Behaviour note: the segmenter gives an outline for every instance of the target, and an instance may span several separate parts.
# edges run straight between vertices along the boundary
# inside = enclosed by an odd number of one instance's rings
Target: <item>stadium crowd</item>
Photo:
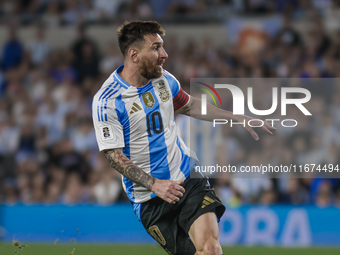
[[[156,18],[170,22],[178,22],[187,21],[191,22],[204,21],[214,22],[219,21],[223,21],[227,15],[232,14],[259,15],[279,13],[283,13],[292,15],[296,18],[302,18],[309,15],[311,11],[317,10],[324,15],[328,16],[333,13],[339,14],[340,1],[336,0],[284,0],[280,1],[272,0],[161,0],[66,0],[0,0],[0,24],[10,20],[18,22],[23,25],[29,25],[37,21],[43,21],[48,27],[61,26],[75,26],[80,22],[84,22],[94,24],[107,24],[118,20],[145,19]]]
[[[78,25],[78,37],[69,47],[61,49],[53,49],[44,36],[44,26],[36,25],[36,40],[28,45],[18,36],[14,27],[9,27],[7,42],[1,46],[0,101],[0,200],[8,204],[21,203],[30,204],[35,203],[54,204],[97,203],[107,205],[120,201],[128,201],[122,189],[119,173],[112,170],[103,154],[98,152],[92,121],[91,110],[92,98],[103,82],[123,61],[121,54],[115,43],[111,43],[104,49],[98,47],[95,40],[86,33],[86,26]],[[222,77],[325,78],[339,78],[340,62],[340,30],[332,34],[326,33],[321,19],[313,17],[313,28],[304,36],[292,27],[288,19],[275,35],[267,38],[264,48],[245,52],[237,43],[221,48],[214,48],[209,38],[201,42],[189,41],[184,45],[179,45],[176,37],[165,37],[165,48],[169,56],[164,67],[176,76],[185,90],[189,92],[190,78],[201,77]],[[214,179],[215,188],[226,205],[233,206],[248,204],[262,204],[267,205],[283,203],[300,205],[313,204],[321,207],[335,205],[340,207],[340,183],[338,179],[324,179],[316,178],[284,179],[258,178],[254,179],[234,179],[222,178]],[[323,118],[310,128],[308,121],[302,121],[300,127],[292,133],[278,132],[275,139],[287,140],[280,149],[279,161],[288,164],[301,162],[309,158],[317,159],[319,163],[339,164],[340,148],[339,130],[340,126],[340,88],[326,86],[320,90],[319,110],[324,113]],[[229,163],[249,165],[256,164],[259,157],[272,157],[273,141],[267,136],[261,150],[248,145],[246,139],[238,133],[226,128],[224,132],[223,142],[229,149],[225,157]],[[106,3],[111,1],[67,1],[62,9],[54,7],[56,1],[33,1],[16,1],[25,7],[19,8],[21,13],[29,16],[27,10],[42,13],[51,24],[53,19],[49,14],[59,9],[56,15],[58,22],[62,18],[67,22],[76,22],[72,13],[79,9],[80,4]],[[15,1],[2,1],[2,17],[9,8]],[[339,1],[290,1],[286,3],[325,2],[336,5]],[[148,1],[112,1],[119,3],[130,4],[131,2],[148,3]],[[41,12],[40,7],[45,6],[47,11]],[[152,13],[145,17],[154,17]],[[188,3],[197,1],[183,1]]]

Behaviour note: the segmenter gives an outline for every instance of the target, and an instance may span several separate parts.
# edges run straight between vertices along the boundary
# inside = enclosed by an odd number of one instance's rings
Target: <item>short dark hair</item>
[[[129,47],[133,44],[138,43],[144,41],[144,36],[150,34],[156,34],[156,33],[162,36],[166,35],[165,34],[165,31],[158,22],[154,21],[125,21],[117,30],[118,41],[119,47],[124,57],[125,57],[128,51]]]

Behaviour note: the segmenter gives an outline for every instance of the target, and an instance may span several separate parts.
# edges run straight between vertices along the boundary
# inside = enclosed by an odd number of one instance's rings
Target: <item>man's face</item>
[[[162,66],[168,56],[166,52],[163,47],[163,40],[159,34],[150,34],[144,36],[145,42],[143,42],[141,51],[139,54],[140,60],[138,64],[139,73],[145,78],[149,80],[151,79],[158,78],[162,75]]]

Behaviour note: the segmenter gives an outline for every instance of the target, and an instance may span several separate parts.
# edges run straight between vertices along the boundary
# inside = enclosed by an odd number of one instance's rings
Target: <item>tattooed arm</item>
[[[149,190],[151,190],[155,182],[155,178],[150,175],[147,174],[139,168],[134,164],[133,165],[132,161],[123,154],[122,149],[112,149],[114,150],[110,150],[104,151],[104,152],[112,168],[116,169],[117,171],[130,180],[135,183],[139,184],[143,186]]]
[[[133,182],[138,184],[144,187],[149,190],[154,192],[161,198],[166,201],[170,203],[174,203],[178,201],[185,191],[181,184],[183,184],[183,181],[179,182],[168,180],[161,180],[154,177],[146,173],[137,166],[128,158],[123,154],[122,149],[113,149],[109,150],[105,150],[104,152],[111,166],[124,176]]]

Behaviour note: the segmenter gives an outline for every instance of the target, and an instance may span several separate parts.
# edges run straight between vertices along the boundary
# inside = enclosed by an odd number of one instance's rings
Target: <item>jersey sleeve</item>
[[[124,129],[122,125],[119,120],[117,112],[114,105],[114,102],[110,101],[105,103],[105,102],[98,101],[93,103],[92,115],[95,131],[97,143],[98,143],[99,151],[108,150],[106,149],[125,148],[124,137]]]
[[[188,104],[190,97],[185,91],[181,88],[179,92],[175,98],[173,99],[174,109],[176,111],[185,106]]]
[[[190,95],[185,92],[181,87],[179,81],[172,75],[169,72],[165,71],[164,73],[164,77],[167,79],[171,92],[173,100],[174,110],[176,111],[183,107],[183,106],[187,105],[190,100]]]

